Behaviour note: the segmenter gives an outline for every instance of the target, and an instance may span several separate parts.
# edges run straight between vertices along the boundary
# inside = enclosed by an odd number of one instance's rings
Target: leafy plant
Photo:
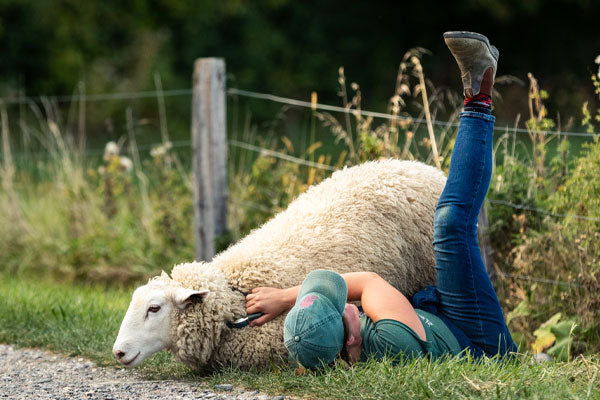
[[[600,248],[597,244],[600,234],[600,182],[597,172],[600,168],[600,144],[598,135],[584,145],[580,155],[567,162],[568,144],[564,138],[559,144],[557,153],[549,163],[552,174],[540,162],[546,157],[543,148],[547,140],[539,141],[534,133],[531,140],[538,140],[537,155],[529,165],[517,161],[518,169],[507,169],[506,164],[496,170],[496,179],[502,183],[492,184],[491,195],[497,199],[508,193],[507,198],[535,209],[549,210],[554,216],[539,215],[534,211],[516,213],[511,222],[506,213],[503,217],[498,210],[493,210],[490,219],[496,221],[495,234],[505,231],[512,232],[514,239],[511,246],[497,247],[496,250],[504,250],[505,268],[521,275],[546,279],[545,286],[538,289],[535,304],[522,295],[526,282],[509,284],[510,292],[523,300],[508,315],[518,330],[527,334],[548,315],[575,315],[582,328],[577,331],[577,341],[573,337],[572,318],[563,323],[552,321],[535,331],[538,338],[535,350],[546,348],[551,338],[555,338],[556,344],[551,351],[559,358],[570,357],[572,346],[575,353],[598,348],[598,311],[600,307]],[[515,173],[522,168],[535,172],[531,186],[535,185],[535,196],[529,197],[530,188],[525,187],[526,177]],[[590,133],[594,132],[591,114],[584,105],[584,122]],[[537,312],[528,319],[513,319],[534,308]],[[546,117],[529,123],[532,127]],[[510,194],[510,188],[517,184],[517,190]],[[597,92],[597,80],[593,80]],[[528,198],[536,200],[528,203]]]
[[[571,361],[571,346],[573,339],[572,335],[577,325],[573,320],[567,320],[560,322],[563,314],[557,313],[541,325],[534,333],[536,339],[532,346],[533,353],[539,353],[545,350],[554,360],[561,361]]]

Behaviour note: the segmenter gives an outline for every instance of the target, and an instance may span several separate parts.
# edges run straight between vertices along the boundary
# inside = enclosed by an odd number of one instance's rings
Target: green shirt
[[[447,354],[454,355],[458,354],[462,351],[456,338],[442,320],[430,313],[417,309],[416,313],[420,318],[426,333],[426,341],[422,341],[413,330],[401,322],[390,319],[383,319],[375,323],[365,315],[361,317],[361,333],[363,341],[363,348],[360,361],[365,361],[372,356],[376,359],[381,359],[385,357],[394,357],[401,354],[409,358],[429,356],[432,360]]]

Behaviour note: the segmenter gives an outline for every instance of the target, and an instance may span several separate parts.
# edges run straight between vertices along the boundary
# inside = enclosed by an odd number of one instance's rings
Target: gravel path
[[[37,349],[15,349],[9,346],[0,344],[0,399],[99,399],[103,400],[112,399],[229,399],[283,400],[283,396],[269,396],[256,391],[250,392],[235,388],[230,385],[221,385],[221,391],[214,392],[196,382],[170,381],[150,381],[142,379],[135,370],[131,370],[96,367],[94,363],[82,358],[73,358]]]

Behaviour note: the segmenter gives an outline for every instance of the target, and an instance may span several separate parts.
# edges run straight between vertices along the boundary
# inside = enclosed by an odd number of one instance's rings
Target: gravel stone
[[[22,400],[29,399],[78,399],[105,400],[138,399],[142,400],[159,399],[205,399],[246,400],[260,398],[283,400],[284,396],[270,397],[257,391],[248,391],[236,388],[230,384],[215,385],[216,390],[227,392],[216,393],[199,382],[174,381],[170,380],[160,381],[147,381],[135,370],[96,367],[95,363],[80,357],[75,358],[35,349],[15,349],[10,346],[0,344],[0,399]]]

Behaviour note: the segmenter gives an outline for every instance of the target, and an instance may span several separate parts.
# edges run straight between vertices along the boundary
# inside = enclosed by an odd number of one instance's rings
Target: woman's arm
[[[372,272],[354,272],[341,275],[346,282],[348,289],[348,301],[361,301],[364,312],[375,322],[384,319],[391,319],[399,321],[405,324],[415,331],[421,339],[425,341],[425,332],[422,324],[414,309],[406,297],[377,274]],[[263,316],[253,321],[251,325],[261,325],[293,307],[300,288],[300,285],[286,289],[264,288],[255,288],[247,297],[247,313],[263,312]]]
[[[426,340],[426,336],[425,331],[420,319],[409,301],[405,296],[377,274],[373,272],[355,272],[341,275],[346,281],[348,288],[348,301],[356,301],[360,300],[364,312],[374,322],[384,319],[392,319],[403,323],[412,329],[422,340]]]

